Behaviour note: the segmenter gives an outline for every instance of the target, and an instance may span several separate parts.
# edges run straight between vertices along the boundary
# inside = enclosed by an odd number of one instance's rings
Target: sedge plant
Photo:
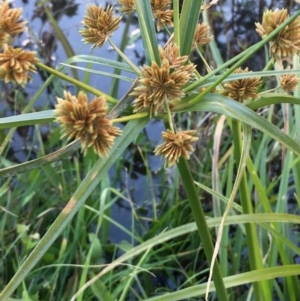
[[[207,24],[198,22],[201,12],[210,8],[198,0],[184,1],[181,8],[178,0],[119,0],[119,15],[116,15],[112,6],[104,7],[89,3],[80,31],[84,41],[96,49],[108,42],[118,54],[119,62],[94,56],[72,56],[62,65],[89,72],[94,70],[73,65],[81,62],[108,65],[118,70],[108,75],[118,80],[131,80],[120,74],[121,70],[135,74],[136,78],[129,90],[120,100],[114,90],[110,96],[81,81],[64,73],[61,67],[55,70],[43,64],[34,53],[12,46],[15,35],[23,31],[26,23],[20,22],[21,10],[12,8],[5,2],[0,5],[0,15],[4,16],[0,23],[0,78],[8,83],[25,86],[38,68],[52,74],[38,91],[22,114],[0,119],[0,129],[9,129],[0,150],[4,151],[16,127],[54,122],[61,128],[61,138],[71,142],[56,152],[34,160],[0,170],[2,178],[43,167],[50,174],[54,174],[52,181],[64,180],[64,171],[58,175],[52,165],[80,148],[84,156],[93,152],[97,159],[94,164],[85,159],[90,171],[81,180],[78,159],[67,165],[66,171],[74,169],[77,176],[76,191],[64,191],[58,197],[68,197],[68,202],[57,215],[42,238],[32,245],[9,282],[4,284],[0,296],[0,300],[9,300],[16,290],[25,296],[30,289],[25,283],[34,267],[46,256],[56,240],[69,229],[76,212],[81,222],[75,228],[73,235],[80,241],[80,249],[86,244],[87,235],[79,236],[86,219],[96,224],[96,231],[87,236],[92,242],[81,272],[70,291],[69,300],[90,300],[94,298],[109,300],[125,300],[131,291],[140,300],[179,300],[203,297],[207,300],[235,300],[234,288],[249,283],[248,300],[272,300],[275,293],[282,300],[300,300],[300,292],[297,281],[300,269],[293,261],[293,254],[300,254],[299,248],[288,237],[288,227],[283,223],[300,224],[299,216],[288,212],[283,200],[289,188],[288,179],[294,177],[296,197],[299,201],[299,166],[300,146],[296,128],[299,98],[288,93],[296,91],[299,80],[297,76],[300,41],[300,10],[289,17],[287,9],[266,10],[261,23],[255,25],[262,40],[213,70],[202,54],[201,47],[213,40]],[[162,120],[166,128],[161,134],[163,142],[154,148],[154,153],[165,160],[164,169],[177,168],[194,222],[181,224],[144,240],[134,236],[136,245],[123,249],[122,256],[113,250],[110,264],[100,265],[101,272],[90,271],[95,256],[102,252],[99,231],[112,221],[107,214],[113,200],[106,201],[109,183],[107,173],[150,121],[155,119]],[[198,234],[208,266],[203,283],[194,283],[165,294],[147,293],[146,285],[139,280],[141,273],[155,273],[156,264],[149,264],[157,255],[154,249],[174,239],[194,232]],[[207,112],[215,114],[217,122],[214,146],[214,185],[197,182],[195,171],[189,163],[199,138],[196,128],[178,126],[177,121],[191,112]],[[141,67],[135,65],[113,41],[113,35],[125,14],[137,15],[147,63]],[[55,77],[77,86],[78,93],[74,95],[68,90],[58,96],[55,110],[31,112],[33,103]],[[272,188],[262,167],[274,151],[269,145],[282,148],[283,171],[279,182],[279,189],[275,207],[271,205],[268,189]],[[242,66],[260,49],[268,45],[270,50],[270,61],[263,71],[251,72]],[[242,250],[243,246],[238,238],[246,239],[248,270],[240,272],[241,259],[232,256],[230,274],[228,254],[230,248]],[[207,218],[200,197],[203,191],[213,196],[216,216]],[[275,105],[279,105],[286,114],[281,126],[273,125],[271,117]],[[207,70],[207,74],[199,74],[190,56],[193,51],[198,52]],[[217,157],[222,144],[220,132],[225,128],[225,122],[231,137],[221,158]],[[102,194],[99,203],[99,209],[95,209],[88,201],[101,183]],[[264,92],[264,78],[277,76],[278,88]],[[170,35],[166,45],[158,45],[157,33],[163,29]],[[229,225],[239,225],[234,242],[225,237]],[[62,239],[58,256],[71,256],[66,246],[70,241]],[[256,146],[253,136],[254,130],[262,134],[261,144]],[[217,172],[228,165],[224,178],[220,179]],[[288,67],[284,58],[294,57],[294,63]],[[270,113],[265,117],[260,111],[269,106]],[[21,228],[19,234],[24,238],[29,230]],[[220,185],[226,187],[224,196],[216,186]],[[120,197],[120,193],[111,187],[114,195]],[[128,269],[120,272],[119,268],[128,265]],[[210,229],[216,227],[216,238]],[[92,100],[88,99],[88,92],[94,95]],[[276,278],[282,279],[284,290]],[[117,124],[126,123],[122,130]],[[4,183],[3,194],[8,192]],[[139,259],[132,265],[134,257]],[[165,220],[171,220],[167,214]]]

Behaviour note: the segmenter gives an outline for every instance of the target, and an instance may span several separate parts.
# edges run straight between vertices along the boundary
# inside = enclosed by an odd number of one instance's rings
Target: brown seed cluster
[[[199,45],[204,45],[210,42],[214,37],[210,35],[209,34],[210,29],[208,24],[204,23],[199,23],[196,27],[195,33],[194,36],[194,44]]]
[[[152,11],[153,16],[157,21],[157,31],[160,31],[164,25],[168,26],[173,27],[173,20],[172,22],[173,14],[173,10],[170,9],[171,1],[172,0],[150,0],[150,3]],[[130,13],[134,11],[135,7],[134,0],[119,0],[120,6],[119,11],[123,13]]]
[[[19,84],[24,87],[27,83],[27,82],[33,80],[29,74],[31,72],[36,72],[35,64],[39,61],[36,57],[36,53],[31,51],[26,51],[20,48],[14,48],[8,45],[4,45],[3,51],[0,55],[0,78],[6,82],[14,82]]]
[[[81,147],[84,152],[90,147],[93,146],[94,150],[99,156],[103,157],[108,155],[110,147],[113,145],[115,137],[120,135],[121,131],[119,128],[112,126],[112,122],[106,118],[108,106],[104,97],[100,97],[94,98],[89,104],[87,95],[81,91],[77,97],[70,94],[71,93],[65,91],[64,94],[65,99],[59,98],[55,109],[56,119],[62,126],[62,137],[66,137],[69,139],[80,139],[81,143]]]
[[[151,115],[157,115],[158,112],[166,102],[179,99],[183,96],[182,87],[192,79],[194,75],[195,67],[193,64],[188,64],[184,65],[188,58],[187,56],[180,57],[178,46],[172,44],[164,50],[160,48],[161,63],[160,67],[155,61],[151,66],[144,66],[141,71],[141,76],[139,80],[139,84],[130,95],[136,97],[134,104],[134,111],[137,112],[149,110]]]
[[[300,78],[299,78],[294,74],[285,74],[287,75],[283,75],[279,76],[280,84],[283,90],[287,92],[291,92],[295,91],[298,87],[299,81],[300,83]]]
[[[84,21],[82,21],[84,28],[79,31],[82,36],[83,36],[85,43],[93,44],[92,48],[97,47],[101,47],[107,39],[111,36],[114,31],[118,29],[120,21],[121,21],[121,17],[115,17],[113,13],[113,7],[107,6],[106,10],[103,9],[102,6],[98,6],[94,4],[87,5],[86,16],[84,17]]]
[[[118,1],[120,5],[119,11],[126,14],[131,13],[135,10],[135,5],[134,0],[120,0]]]
[[[22,8],[16,8],[18,9],[11,8],[9,7],[9,3],[5,1],[5,2],[0,3],[0,36],[2,36],[2,40],[4,35],[12,36],[20,33],[24,31],[25,29],[24,25],[25,26],[27,22],[24,21],[22,22],[19,21],[21,17],[22,12]],[[0,43],[0,48],[1,46],[1,42]],[[1,41],[1,37],[0,40]]]
[[[300,55],[300,16],[293,20],[290,24],[280,31],[270,42],[270,54],[278,60],[283,57],[291,56],[295,54]],[[262,24],[258,23],[255,23],[256,27],[256,30],[263,39],[273,31],[286,20],[290,17],[289,16],[287,9],[277,9],[273,11],[267,10],[263,15]]]
[[[224,89],[222,92],[223,95],[229,96],[229,97],[242,103],[245,99],[257,98],[259,96],[256,92],[261,82],[259,78],[243,78],[241,79],[235,80],[224,84]],[[243,69],[239,68],[232,73],[234,74],[248,72],[248,68]]]
[[[7,43],[12,43],[16,35],[22,33],[25,29],[26,21],[20,21],[22,12],[22,8],[10,8],[9,4],[6,0],[0,3],[0,80],[4,80],[6,83],[11,82],[25,86],[27,82],[32,80],[32,77],[28,74],[31,72],[36,72],[35,64],[39,61],[36,57],[36,53],[31,51],[26,51],[21,48],[14,48]]]
[[[170,9],[171,1],[172,0],[150,0],[150,3],[153,15],[154,18],[157,19],[157,31],[160,31],[164,25],[168,26],[173,27],[173,23],[172,19],[173,15],[173,10]]]
[[[190,152],[194,152],[193,143],[199,139],[197,136],[197,132],[193,130],[183,131],[175,133],[169,130],[162,133],[162,137],[165,142],[157,146],[154,151],[156,155],[161,155],[165,157],[167,166],[172,166],[178,161],[180,157],[187,159],[191,158],[190,157]]]

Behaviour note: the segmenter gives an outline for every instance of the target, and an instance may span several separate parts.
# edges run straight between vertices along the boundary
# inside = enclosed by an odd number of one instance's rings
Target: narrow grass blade
[[[92,87],[91,86],[84,83],[61,72],[57,70],[47,66],[41,63],[37,63],[36,66],[43,70],[64,80],[75,85],[77,87],[84,90],[89,92],[97,96],[105,96],[108,102],[115,104],[119,101],[118,100],[104,93],[99,90]]]
[[[88,55],[77,55],[65,61],[65,64],[80,63],[89,63],[98,64],[120,70],[126,71],[131,73],[135,73],[135,70],[133,69],[127,64],[109,59],[96,56]]]
[[[0,119],[0,129],[12,128],[17,127],[36,124],[41,124],[53,121],[55,118],[54,114],[54,110],[46,110],[44,111],[31,113],[12,116],[1,118]]]
[[[82,67],[70,65],[68,64],[61,64],[64,66],[79,70],[80,70],[94,74],[102,75],[105,76],[113,78],[119,79],[130,82],[132,82],[135,80],[132,78],[130,78],[126,76],[114,73],[106,72],[93,69],[89,68]]]
[[[199,16],[202,3],[202,1],[200,0],[193,0],[191,1],[184,1],[183,4],[181,12],[180,23],[180,47],[181,55],[190,55],[195,31]]]
[[[259,99],[258,99],[254,101],[247,104],[246,106],[251,109],[254,110],[267,106],[274,104],[279,104],[288,103],[298,105],[300,105],[300,98],[284,94],[274,93],[270,93],[262,95]]]

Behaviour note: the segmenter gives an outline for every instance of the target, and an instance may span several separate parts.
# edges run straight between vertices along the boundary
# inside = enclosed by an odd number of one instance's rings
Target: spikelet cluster
[[[6,83],[13,82],[21,85],[22,86],[26,86],[27,82],[33,80],[29,73],[32,72],[36,72],[35,64],[39,61],[36,57],[36,53],[31,51],[26,51],[21,48],[14,48],[5,44],[3,48],[3,52],[0,53],[0,79],[5,81]]]
[[[153,17],[157,20],[157,31],[160,31],[164,25],[168,26],[173,27],[173,20],[172,22],[173,14],[173,10],[169,9],[172,1],[170,0],[150,0],[150,3]],[[119,11],[123,13],[130,13],[134,11],[135,9],[135,5],[134,0],[120,0],[118,1],[120,5]]]
[[[35,64],[39,61],[36,57],[36,53],[31,51],[26,51],[21,48],[15,48],[7,44],[13,41],[14,37],[18,34],[22,33],[25,29],[26,21],[20,21],[22,12],[22,8],[10,8],[9,3],[6,1],[0,3],[0,80],[4,80],[6,83],[11,82],[24,86],[33,79],[29,73],[36,72]]]
[[[199,23],[196,27],[195,33],[194,36],[194,44],[199,45],[204,45],[210,42],[214,37],[209,34],[210,29],[208,23],[207,25],[204,21],[203,23]]]
[[[283,57],[291,56],[295,54],[300,55],[300,17],[295,18],[289,25],[285,27],[269,42],[270,46],[270,52],[273,57],[279,60]],[[273,11],[269,10],[264,12],[263,17],[262,24],[258,23],[255,23],[256,27],[256,30],[263,39],[273,31],[286,20],[290,17],[289,16],[287,9],[277,9]]]
[[[9,3],[6,1],[0,3],[0,48],[7,42],[10,36],[12,37],[18,34],[23,32],[25,29],[26,21],[20,21],[20,20],[22,13],[22,8],[11,8],[9,7]]]
[[[249,99],[256,98],[259,96],[256,92],[261,82],[259,78],[244,78],[236,80],[224,84],[224,89],[221,94],[228,96],[233,99],[237,101],[242,103],[244,100]],[[250,72],[252,72],[247,69],[249,68],[241,69],[243,68],[238,68],[233,73],[233,74]]]
[[[101,47],[107,39],[111,36],[114,31],[118,29],[120,21],[121,21],[121,17],[115,17],[113,11],[113,7],[108,5],[106,9],[101,8],[103,6],[98,6],[94,4],[87,5],[86,16],[84,17],[84,21],[82,21],[83,27],[79,32],[83,37],[85,43],[93,44],[91,48],[97,47]]]
[[[287,75],[283,75],[279,76],[280,85],[282,89],[286,92],[291,92],[295,91],[298,87],[299,81],[300,83],[300,78],[299,78],[294,74],[285,74]]]
[[[181,157],[186,159],[190,159],[190,152],[194,152],[193,143],[199,139],[197,136],[197,132],[193,130],[182,131],[175,133],[169,130],[162,133],[162,137],[165,142],[157,146],[154,151],[156,155],[162,155],[166,160],[166,165],[170,167],[176,163]]]
[[[103,157],[108,155],[110,147],[113,145],[115,137],[119,136],[122,131],[118,128],[113,126],[111,121],[106,117],[108,108],[106,101],[104,97],[96,97],[89,103],[88,98],[84,92],[80,91],[77,97],[68,92],[64,91],[64,99],[60,98],[57,98],[58,103],[55,110],[56,120],[62,125],[62,137],[67,137],[68,140],[73,139],[80,139],[81,147],[84,152],[90,147],[93,147],[95,152],[100,156]]]
[[[134,0],[120,0],[118,1],[120,5],[119,11],[125,14],[127,14],[132,13],[135,9],[135,5]]]
[[[164,25],[166,25],[170,27],[173,27],[173,20],[172,22],[173,14],[173,10],[170,9],[171,1],[172,0],[150,0],[151,7],[153,15],[154,18],[157,19],[157,31],[160,31]]]
[[[160,49],[161,65],[153,62],[151,66],[144,66],[141,70],[141,76],[139,79],[138,85],[130,95],[136,97],[134,103],[134,111],[137,112],[149,110],[151,115],[156,115],[166,102],[179,99],[184,95],[182,87],[190,81],[194,76],[195,66],[192,64],[184,64],[188,61],[188,56],[179,56],[179,47],[175,44],[171,44],[164,49]]]

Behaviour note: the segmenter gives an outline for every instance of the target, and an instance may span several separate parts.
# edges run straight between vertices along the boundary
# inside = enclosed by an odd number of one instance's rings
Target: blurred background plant
[[[101,49],[84,46],[78,31],[86,38],[89,34],[86,30],[95,23],[83,22],[87,4],[74,1],[16,1],[9,4],[8,9],[24,8],[21,19],[17,10],[12,13],[20,27],[29,26],[25,32],[12,32],[11,39],[4,35],[3,41],[11,46],[3,46],[0,75],[4,72],[3,61],[7,47],[19,48],[28,53],[36,52],[40,62],[31,60],[38,73],[14,78],[18,84],[2,81],[0,134],[1,170],[0,206],[1,210],[1,250],[0,285],[3,301],[11,296],[20,300],[204,300],[212,253],[208,257],[206,248],[213,245],[198,235],[194,219],[204,227],[198,210],[203,210],[211,231],[207,233],[216,243],[218,227],[227,204],[232,204],[223,232],[218,258],[220,278],[213,279],[218,290],[211,288],[209,300],[300,300],[300,290],[298,286],[299,264],[299,147],[297,134],[299,106],[297,82],[298,57],[286,57],[276,62],[270,55],[266,36],[255,23],[263,24],[263,11],[286,8],[290,15],[297,11],[298,5],[291,1],[221,1],[200,12],[200,1],[151,1],[152,7],[143,1],[102,1],[103,12],[110,4],[115,6],[110,12],[120,24],[115,32],[107,29]],[[64,89],[75,95],[82,89],[92,98],[105,96],[109,106],[109,116],[123,131],[107,158],[101,159],[91,149],[83,156],[76,141],[69,143],[60,139],[60,129],[53,119],[57,98],[64,99]],[[164,100],[152,119],[143,111],[134,115],[130,104],[138,94],[132,90],[137,84],[134,79],[144,71],[136,67],[156,61],[158,67],[163,57],[158,45],[164,47],[174,29],[174,40],[180,47],[181,57],[189,55],[190,61],[197,66],[196,78],[179,90],[187,95],[179,101],[173,99],[164,112]],[[189,167],[180,159],[178,166],[166,167],[160,157],[154,156],[153,151],[162,140],[161,133],[166,127],[194,131],[200,139],[192,144]],[[252,127],[252,131],[238,122],[235,118]],[[139,108],[150,101],[141,99]],[[194,41],[193,29],[199,23]],[[202,203],[191,203],[194,197]],[[239,192],[233,194],[240,181]],[[224,286],[228,288],[225,296],[222,290]],[[146,84],[140,77],[139,85]],[[120,104],[113,108],[119,99]]]

